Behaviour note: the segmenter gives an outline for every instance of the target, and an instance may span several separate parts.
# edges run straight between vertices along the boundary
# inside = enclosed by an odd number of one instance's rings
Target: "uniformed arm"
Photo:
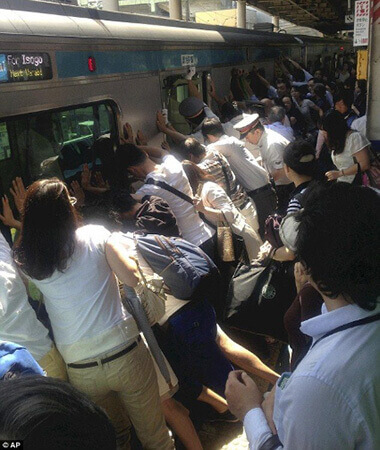
[[[120,281],[128,286],[133,288],[137,286],[139,280],[139,276],[137,266],[134,260],[119,240],[116,235],[111,235],[106,244],[106,258],[109,265]]]

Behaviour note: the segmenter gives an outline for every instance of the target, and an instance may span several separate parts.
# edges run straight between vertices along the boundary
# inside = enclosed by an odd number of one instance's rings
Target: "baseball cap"
[[[181,102],[179,106],[179,112],[182,116],[190,118],[191,117],[195,116],[200,113],[205,106],[204,102],[198,98],[196,97],[188,97]]]

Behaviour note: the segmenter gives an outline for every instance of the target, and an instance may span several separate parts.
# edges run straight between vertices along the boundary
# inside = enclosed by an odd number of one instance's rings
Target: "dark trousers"
[[[277,204],[277,200],[275,191],[271,188],[257,193],[248,192],[248,194],[255,204],[258,218],[259,228],[259,233],[262,240],[264,241],[265,229],[265,222],[268,216],[275,213],[276,208]]]
[[[215,311],[205,299],[187,304],[173,315],[164,326],[154,330],[161,349],[167,358],[178,378],[180,387],[179,398],[185,401],[196,400],[202,392],[203,384],[223,396],[228,375],[233,367],[223,354],[216,342],[217,331]]]

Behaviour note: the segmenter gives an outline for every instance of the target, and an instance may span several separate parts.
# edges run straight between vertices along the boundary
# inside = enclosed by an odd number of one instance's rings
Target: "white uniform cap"
[[[256,113],[252,114],[243,114],[243,119],[236,124],[234,125],[234,129],[238,130],[241,134],[245,134],[246,133],[255,126],[259,120],[259,115]]]

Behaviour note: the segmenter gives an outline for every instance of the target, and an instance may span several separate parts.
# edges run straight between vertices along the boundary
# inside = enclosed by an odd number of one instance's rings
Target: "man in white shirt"
[[[290,125],[288,126],[285,125],[286,113],[284,108],[279,106],[273,106],[269,112],[268,117],[269,124],[264,128],[272,130],[282,135],[286,139],[290,142],[294,141],[294,135],[293,130]]]
[[[255,203],[258,217],[260,235],[263,239],[264,233],[265,221],[268,216],[274,212],[276,202],[275,195],[270,183],[267,171],[259,165],[251,153],[246,148],[242,142],[234,137],[225,135],[222,125],[218,119],[206,119],[202,127],[202,132],[209,143],[207,151],[216,151],[223,155],[229,163],[239,183],[243,186],[247,193]]]
[[[150,147],[138,147],[133,144],[123,144],[117,150],[117,157],[119,161],[120,167],[135,176],[136,178],[144,180],[145,184],[132,196],[139,200],[148,195],[153,195],[165,199],[176,218],[178,226],[183,238],[194,244],[199,246],[212,257],[214,245],[213,240],[214,231],[205,224],[199,216],[192,203],[193,193],[188,180],[180,162],[173,156],[163,149]],[[158,164],[149,158],[147,152],[151,156],[157,158],[162,158],[162,163]]]
[[[37,318],[35,313],[29,302],[26,290],[23,282],[13,261],[10,248],[4,237],[0,233],[0,340],[9,341],[16,343],[28,349],[28,350],[49,376],[67,380],[65,365],[61,356],[49,336],[48,331]]]
[[[272,129],[266,129],[260,122],[258,114],[252,114],[245,117],[242,121],[235,125],[235,128],[241,132],[241,138],[245,138],[248,142],[258,148],[262,159],[263,165],[274,181],[277,195],[278,205],[278,210],[280,214],[285,212],[289,200],[289,196],[294,186],[290,180],[286,177],[284,169],[283,154],[284,149],[290,143],[287,139]]]
[[[302,322],[301,331],[312,337],[313,341],[311,348],[292,374],[286,373],[278,381],[274,390],[262,404],[262,396],[255,384],[245,373],[237,372],[230,375],[226,388],[226,394],[230,410],[244,422],[251,449],[279,449],[342,450],[355,449],[372,450],[380,447],[380,374],[379,370],[380,362],[380,322],[378,249],[380,244],[378,229],[372,225],[380,221],[380,196],[374,190],[342,183],[318,187],[307,200],[299,217],[300,222],[292,244],[301,260],[305,262],[307,270],[302,266],[300,276],[311,283],[324,299],[322,314]],[[344,232],[336,223],[345,223]],[[345,219],[350,215],[350,222]]]

